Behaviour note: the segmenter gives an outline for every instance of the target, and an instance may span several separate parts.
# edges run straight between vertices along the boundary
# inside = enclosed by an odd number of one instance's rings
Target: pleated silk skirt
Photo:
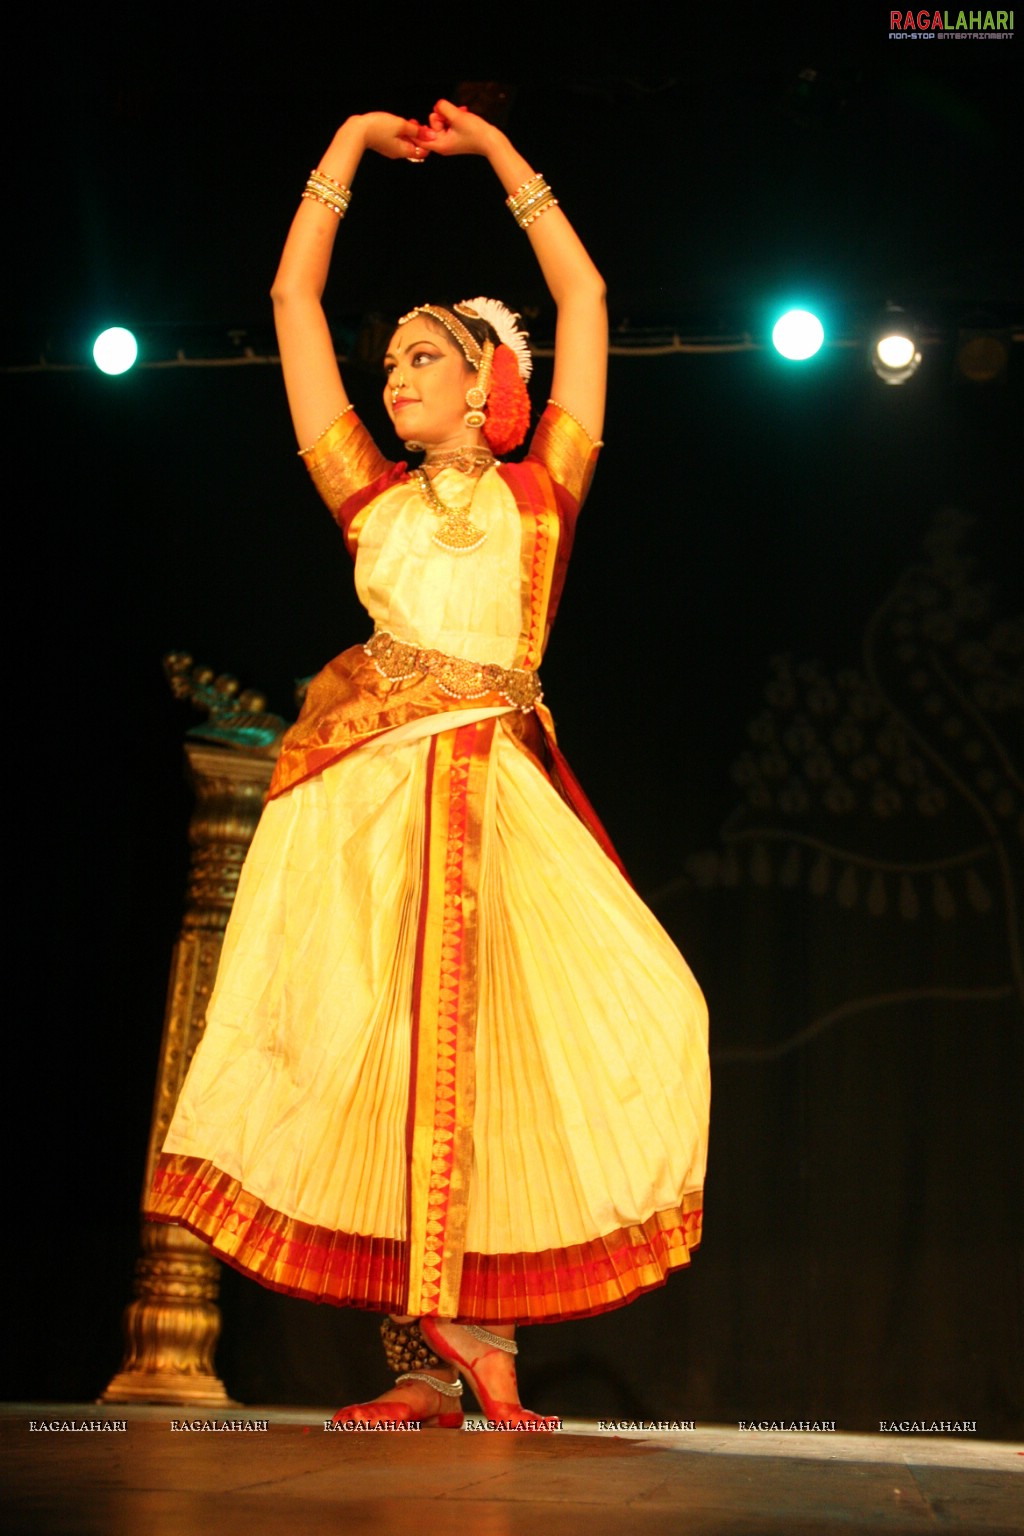
[[[700,1238],[709,1100],[706,1009],[698,985],[672,942],[510,729],[493,711],[406,726],[362,747],[266,806],[242,874],[206,1025],[160,1158],[146,1214],[192,1227],[226,1260],[273,1288],[314,1300],[398,1312],[526,1322],[586,1315],[621,1305],[686,1263]]]

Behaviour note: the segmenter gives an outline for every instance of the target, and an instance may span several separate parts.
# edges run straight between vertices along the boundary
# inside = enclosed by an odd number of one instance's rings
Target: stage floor
[[[309,1536],[328,1531],[344,1536],[453,1530],[460,1536],[733,1536],[818,1536],[831,1532],[922,1533],[934,1530],[1017,1536],[1024,1530],[1024,1446],[963,1436],[740,1431],[735,1425],[672,1431],[605,1429],[593,1422],[567,1421],[560,1433],[324,1432],[328,1409],[256,1408],[217,1410],[53,1404],[0,1404],[0,1456],[5,1532],[19,1536]],[[172,1430],[171,1422],[232,1421],[266,1422],[266,1430]],[[97,1421],[124,1421],[124,1429],[31,1428],[31,1424],[84,1425]]]

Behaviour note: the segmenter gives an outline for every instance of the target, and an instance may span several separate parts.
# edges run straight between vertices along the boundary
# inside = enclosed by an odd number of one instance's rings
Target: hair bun
[[[528,334],[516,324],[522,316],[511,311],[501,301],[481,296],[453,305],[454,313],[482,319],[492,327],[502,344],[509,348],[514,357],[519,374],[524,383],[528,381],[532,372],[532,359],[528,344]]]

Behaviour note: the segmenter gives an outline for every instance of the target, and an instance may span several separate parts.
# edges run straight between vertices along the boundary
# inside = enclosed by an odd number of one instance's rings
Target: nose
[[[393,370],[389,380],[389,387],[393,401],[397,399],[405,385],[405,381],[398,369]]]

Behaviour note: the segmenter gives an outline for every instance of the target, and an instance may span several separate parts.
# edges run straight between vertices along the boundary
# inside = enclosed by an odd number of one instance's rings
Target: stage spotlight
[[[922,360],[914,328],[904,311],[890,304],[873,334],[871,341],[871,364],[877,376],[887,383],[896,385],[906,382],[917,370]]]
[[[93,358],[96,365],[101,371],[109,375],[119,375],[129,370],[138,358],[138,346],[134,335],[128,330],[122,327],[110,327],[102,332],[96,339],[93,346]]]
[[[803,361],[815,356],[823,344],[825,335],[823,326],[819,318],[807,310],[795,309],[787,312],[778,319],[772,331],[772,343],[781,356],[791,361]]]

